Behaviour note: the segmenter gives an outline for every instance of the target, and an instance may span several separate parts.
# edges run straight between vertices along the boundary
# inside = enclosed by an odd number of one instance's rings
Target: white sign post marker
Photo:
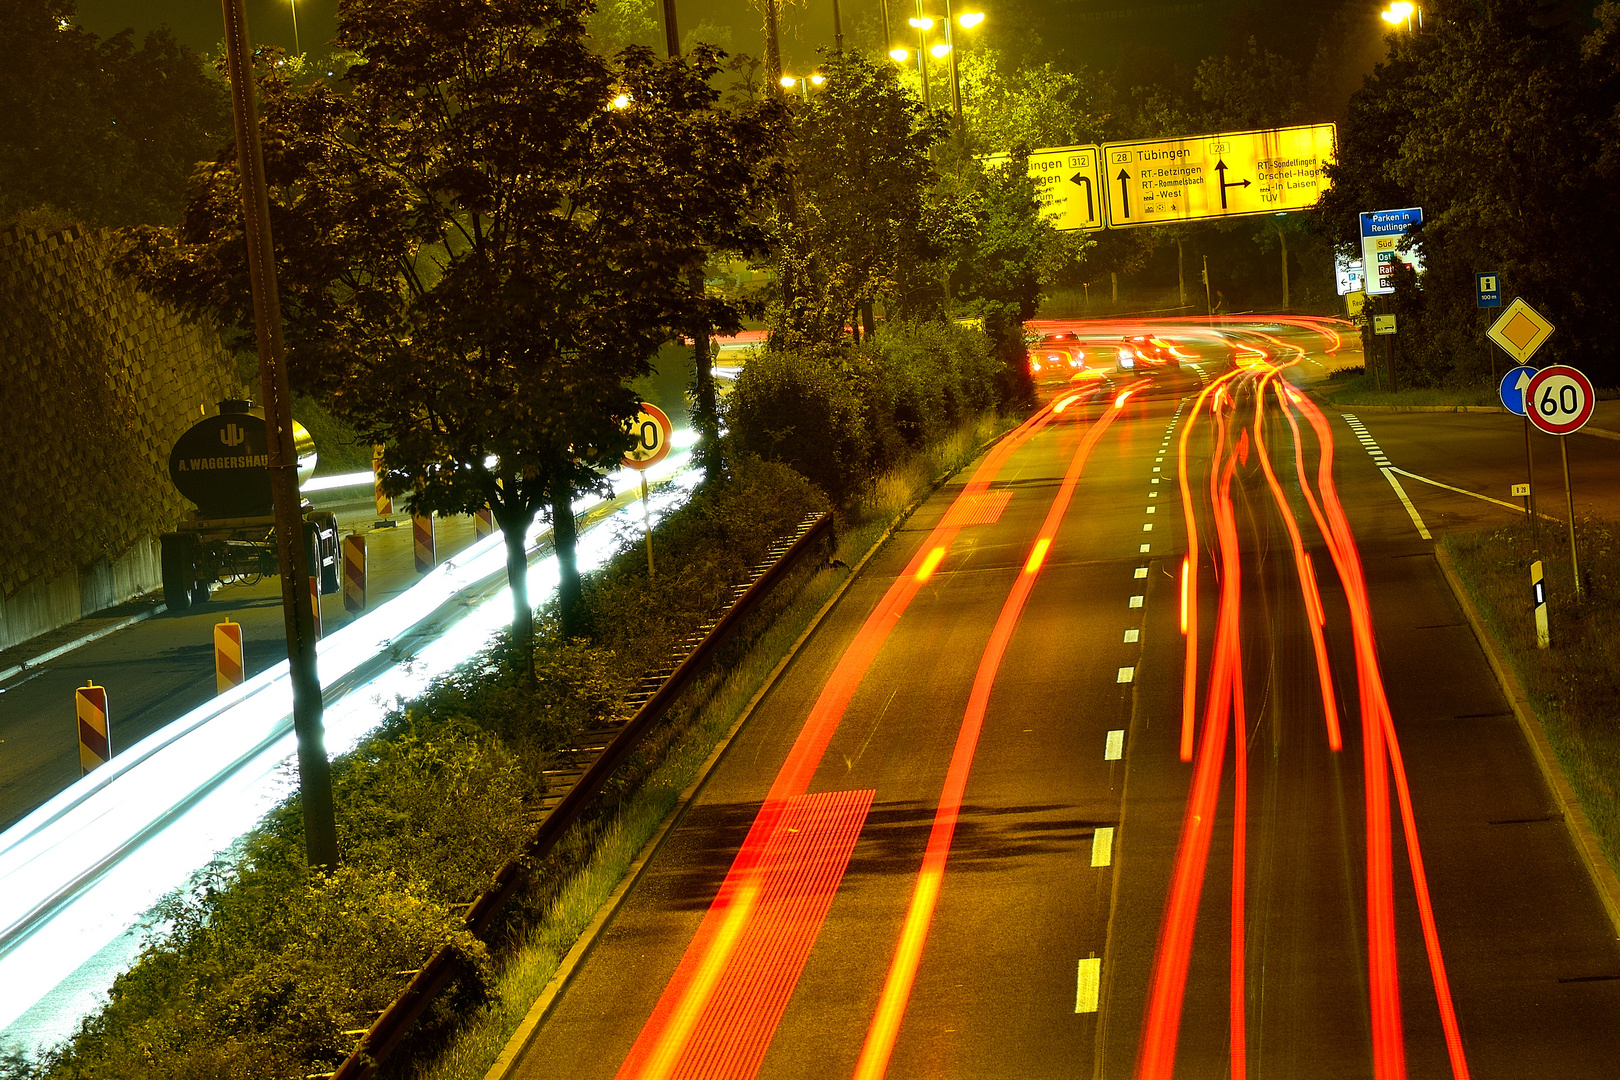
[[[637,415],[625,422],[626,430],[632,438],[632,445],[622,458],[623,465],[640,472],[640,492],[643,503],[645,533],[650,581],[654,576],[654,563],[650,524],[649,491],[645,471],[665,458],[669,452],[672,424],[668,416],[657,406],[641,401]]]
[[[1572,568],[1577,601],[1583,597],[1583,588],[1578,564],[1572,493],[1567,452],[1567,436],[1575,432],[1590,419],[1595,405],[1595,392],[1588,378],[1577,369],[1566,365],[1552,365],[1540,370],[1529,382],[1525,392],[1526,414],[1533,424],[1547,433],[1560,436],[1560,447],[1566,490],[1566,505]]]
[[[1544,566],[1542,560],[1536,560],[1531,566],[1531,575],[1532,595],[1537,649],[1547,649],[1550,644],[1550,638],[1544,577]]]

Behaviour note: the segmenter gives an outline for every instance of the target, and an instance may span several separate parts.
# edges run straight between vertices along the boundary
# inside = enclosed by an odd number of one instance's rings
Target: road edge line
[[[1512,670],[1506,665],[1484,623],[1481,615],[1461,580],[1450,553],[1437,544],[1434,549],[1435,558],[1448,585],[1463,611],[1514,714],[1542,775],[1558,804],[1567,830],[1616,935],[1620,939],[1620,878],[1609,864],[1596,834],[1559,764],[1541,723]]]
[[[575,942],[486,1073],[483,1080],[505,1080],[533,1038],[543,1020],[571,980],[657,852],[695,800],[733,740],[806,643],[874,555],[886,545],[900,525],[905,522],[952,477],[983,456],[986,450],[1017,429],[1017,425],[979,445],[972,456],[930,482],[925,490],[890,522],[811,620],[744,707],[740,715],[704,760],[692,782],[678,795],[676,802],[633,860],[624,875]]]

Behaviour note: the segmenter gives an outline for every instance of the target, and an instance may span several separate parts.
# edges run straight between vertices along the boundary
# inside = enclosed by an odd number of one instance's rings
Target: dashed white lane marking
[[[1396,478],[1392,469],[1384,466],[1380,470],[1392,487],[1409,514],[1421,537],[1426,540],[1433,539],[1421,517],[1402,486]]]
[[[1145,507],[1145,512],[1149,514],[1155,514],[1157,507],[1153,505],[1148,505],[1150,506]]]
[[[1104,760],[1109,761],[1121,760],[1123,751],[1123,741],[1125,733],[1123,729],[1115,729],[1107,732],[1105,743],[1105,751]],[[1132,669],[1120,669],[1124,670],[1134,670]]]
[[[1157,473],[1162,471],[1162,467],[1157,465],[1152,467],[1152,471]]]
[[[1145,554],[1150,553],[1151,547],[1150,543],[1142,543],[1139,547],[1139,553]]]
[[[1160,478],[1155,477],[1151,479],[1150,483],[1156,484],[1161,483]]]
[[[1135,568],[1133,576],[1137,579],[1143,579],[1147,577],[1150,568],[1144,566]]]
[[[1142,530],[1144,532],[1149,532],[1153,530],[1153,522],[1143,523]]]
[[[1091,1013],[1098,1013],[1100,992],[1100,958],[1079,959],[1076,1002],[1075,1007],[1076,1014]]]
[[[1156,498],[1159,496],[1159,492],[1155,491],[1151,491],[1147,494],[1149,498]]]
[[[1114,833],[1114,827],[1096,827],[1094,831],[1091,859],[1091,867],[1106,867],[1111,865],[1111,861]]]
[[[1141,632],[1139,628],[1132,628],[1124,630],[1123,643],[1136,643],[1140,641],[1140,634]]]
[[[1133,609],[1143,608],[1145,596],[1141,595],[1132,595],[1129,601],[1129,607]]]
[[[1135,666],[1123,666],[1118,669],[1116,681],[1119,684],[1133,683],[1134,679]]]

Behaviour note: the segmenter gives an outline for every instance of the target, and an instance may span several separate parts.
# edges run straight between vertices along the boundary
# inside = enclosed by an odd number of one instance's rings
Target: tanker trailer
[[[218,414],[202,419],[179,437],[169,457],[169,475],[179,492],[197,506],[194,514],[161,538],[161,572],[165,604],[172,613],[207,602],[216,583],[252,583],[279,572],[264,414],[247,400],[220,401]],[[334,514],[316,511],[307,500],[302,503],[304,541],[310,576],[318,576],[323,595],[339,590],[338,532]],[[295,421],[293,427],[300,485],[313,473],[317,458],[312,436]]]

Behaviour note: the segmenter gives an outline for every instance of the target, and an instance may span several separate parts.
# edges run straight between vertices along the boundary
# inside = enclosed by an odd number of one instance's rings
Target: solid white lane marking
[[[1450,485],[1397,467],[1391,467],[1390,471],[1438,487],[1502,506],[1523,514],[1523,506]]]
[[[1125,666],[1119,668],[1116,680],[1118,684],[1130,683],[1134,681],[1134,666]]]
[[[1409,514],[1421,537],[1426,540],[1432,539],[1431,535],[1415,507],[1396,478],[1392,469],[1385,467],[1380,470],[1392,487]]]
[[[1094,831],[1091,859],[1091,867],[1106,867],[1111,865],[1111,861],[1114,833],[1114,827],[1098,827]]]
[[[1101,960],[1097,958],[1079,959],[1077,991],[1075,1009],[1077,1014],[1098,1012],[1100,991],[1100,970]]]
[[[1151,545],[1148,543],[1142,543],[1139,547],[1139,553],[1144,553],[1142,554],[1150,553]]]
[[[1129,607],[1133,609],[1142,608],[1145,600],[1144,595],[1132,595],[1129,601]]]
[[[1142,579],[1147,577],[1150,568],[1144,566],[1135,568],[1133,577],[1137,579]]]
[[[1110,761],[1118,760],[1122,758],[1124,733],[1124,729],[1114,729],[1107,733],[1105,743],[1105,760]],[[1133,669],[1120,669],[1124,670],[1135,670]]]
[[[1124,631],[1123,643],[1137,643],[1140,639],[1140,628],[1132,628]]]

